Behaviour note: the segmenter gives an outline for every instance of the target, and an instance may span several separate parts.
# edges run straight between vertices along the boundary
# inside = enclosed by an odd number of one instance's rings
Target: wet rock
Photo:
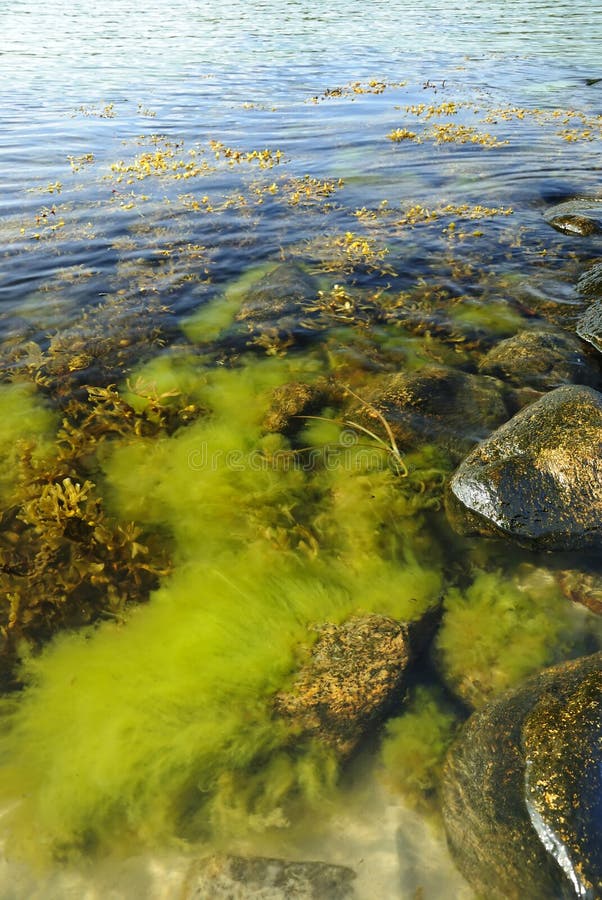
[[[602,353],[602,299],[591,304],[587,309],[579,318],[577,322],[576,329],[578,335],[593,346]]]
[[[403,373],[387,376],[379,381],[374,389],[361,396],[367,404],[351,412],[350,418],[358,417],[362,424],[382,432],[376,411],[386,419],[401,449],[419,443],[434,442],[445,448],[454,458],[459,459],[472,447],[508,418],[509,414],[504,398],[504,386],[496,378],[469,374],[450,368],[430,366],[411,374]]]
[[[565,596],[572,601],[585,606],[598,615],[602,615],[602,574],[584,571],[577,569],[564,569],[556,573],[556,579]]]
[[[569,235],[589,236],[593,234],[602,233],[602,199],[590,198],[577,198],[557,205],[548,210],[544,215],[545,220],[556,230]]]
[[[367,731],[384,717],[394,704],[400,700],[407,668],[432,634],[439,616],[439,609],[431,609],[420,620],[407,624],[385,616],[375,615],[353,618],[341,625],[327,624],[318,627],[319,635],[308,660],[298,673],[290,690],[276,695],[275,708],[278,714],[292,719],[305,735],[316,737],[333,748],[342,757],[349,757]]]
[[[548,220],[550,225],[558,231],[565,234],[572,235],[588,236],[593,234],[598,233],[602,230],[596,221],[586,216],[573,214],[566,214],[553,217]]]
[[[502,341],[486,354],[479,366],[479,371],[485,374],[496,376],[522,388],[528,386],[540,391],[548,391],[567,383],[586,384],[594,387],[600,383],[600,375],[598,367],[589,359],[581,341],[568,333],[539,330],[534,331],[524,331]]]
[[[587,297],[602,297],[602,264],[600,263],[593,266],[580,276],[577,283],[577,289],[580,294]]]
[[[602,715],[602,652],[543,671],[472,715],[448,754],[442,782],[442,808],[450,849],[460,871],[479,895],[502,900],[550,900],[554,898],[597,898],[602,896],[602,745],[600,740]]]
[[[190,869],[182,895],[183,900],[242,900],[247,897],[256,900],[351,900],[355,895],[353,884],[356,874],[348,867],[316,861],[292,861],[275,858],[226,855],[216,855],[196,862]]]
[[[460,533],[504,537],[530,549],[577,550],[602,546],[602,394],[589,387],[570,385],[554,390],[520,412],[473,450],[459,466],[448,483],[446,494],[446,508],[451,525]]]

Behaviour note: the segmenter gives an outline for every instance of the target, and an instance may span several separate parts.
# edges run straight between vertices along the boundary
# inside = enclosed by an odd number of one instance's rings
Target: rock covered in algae
[[[448,755],[443,776],[442,799],[444,820],[450,847],[459,869],[479,895],[507,900],[549,900],[569,897],[594,899],[602,896],[602,653],[598,653],[547,669],[478,711],[468,720]]]
[[[367,402],[357,412],[362,423],[374,429],[378,424],[377,411],[386,419],[401,448],[425,442],[438,444],[458,459],[462,457],[471,447],[507,419],[509,414],[503,396],[504,386],[495,378],[470,374],[443,366],[429,366],[415,373],[397,373],[382,379],[363,399]]]
[[[480,363],[479,370],[483,373],[501,378],[521,388],[528,386],[540,391],[548,391],[567,383],[585,384],[596,387],[600,382],[600,373],[597,366],[590,360],[583,344],[578,338],[565,332],[544,330],[535,330],[521,332],[500,342],[487,353]]]
[[[291,719],[303,734],[317,738],[333,748],[342,756],[350,755],[371,726],[380,721],[395,703],[400,700],[408,666],[431,634],[440,612],[433,607],[418,621],[407,624],[382,615],[372,615],[352,618],[342,625],[327,624],[319,627],[319,636],[306,663],[299,672],[290,690],[277,694],[274,707],[278,713]]]
[[[267,273],[251,287],[236,317],[237,321],[249,321],[264,322],[278,320],[284,317],[301,315],[309,303],[314,302],[317,295],[317,282],[297,263],[282,263]]]
[[[318,861],[295,861],[264,857],[247,857],[231,855],[216,855],[199,861],[191,867],[182,895],[182,900],[221,900],[233,900],[253,897],[257,900],[352,900],[355,896],[353,882],[356,876],[352,868]]]
[[[320,320],[319,307],[316,302],[318,295],[318,283],[298,263],[282,263],[266,273],[249,288],[230,328],[222,335],[218,344],[231,352],[246,348],[262,350],[266,352],[283,349],[296,343],[306,340],[327,327],[329,322]]]
[[[538,549],[576,550],[602,546],[602,394],[586,386],[568,385],[556,389],[521,411],[472,451],[455,471],[448,483],[446,494],[447,514],[454,528],[461,533],[506,537],[527,548]]]

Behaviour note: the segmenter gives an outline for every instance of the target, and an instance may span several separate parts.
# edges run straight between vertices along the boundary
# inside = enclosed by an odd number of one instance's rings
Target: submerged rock
[[[472,451],[460,465],[447,484],[446,507],[451,525],[461,533],[511,538],[520,545],[535,549],[575,550],[602,546],[602,394],[589,387],[570,385],[554,390],[520,412]]]
[[[596,366],[588,358],[583,343],[567,332],[535,330],[521,332],[507,339],[503,340],[487,353],[479,365],[479,369],[482,373],[502,378],[521,388],[528,386],[540,391],[548,391],[567,383],[587,384],[594,387],[600,383],[600,373]]]
[[[591,656],[558,665],[527,680],[521,686],[482,708],[469,719],[448,755],[442,781],[443,816],[452,854],[462,874],[480,895],[502,900],[549,900],[569,897],[594,899],[602,896],[602,652]]]
[[[591,572],[582,571],[578,569],[564,569],[556,573],[556,579],[562,591],[567,598],[588,608],[598,615],[602,615],[602,574]]]
[[[212,350],[218,352],[218,358],[232,358],[249,350],[270,355],[281,353],[291,346],[307,343],[323,332],[329,325],[322,313],[318,299],[318,283],[298,263],[280,263],[257,280],[248,288],[231,324],[209,343]]]
[[[580,317],[577,322],[576,330],[578,335],[584,340],[588,342],[602,353],[602,299],[592,303]]]
[[[316,299],[318,285],[315,280],[300,266],[294,263],[282,263],[270,271],[254,284],[235,318],[239,321],[248,321],[263,322],[279,320],[285,317],[302,315],[308,305]]]
[[[275,708],[278,713],[291,719],[308,736],[316,737],[336,750],[341,757],[349,756],[370,727],[382,719],[396,701],[400,700],[407,668],[414,657],[421,650],[433,631],[439,614],[437,608],[429,611],[418,621],[407,624],[385,616],[375,615],[353,618],[341,625],[327,624],[319,627],[319,637],[312,649],[310,658],[297,675],[290,690],[276,695]]]
[[[326,328],[328,323],[321,318],[319,304],[317,304],[318,288],[317,282],[300,265],[293,263],[282,263],[258,280],[249,290],[231,326],[222,336],[218,343],[232,352],[248,349],[258,349],[268,353],[282,350],[296,343],[302,343]]]
[[[569,235],[589,236],[593,234],[602,233],[602,199],[592,198],[576,198],[557,205],[548,210],[544,215],[545,220],[556,230]]]
[[[577,284],[577,289],[580,294],[587,297],[602,297],[602,263],[597,263],[579,277]]]
[[[504,386],[496,378],[469,374],[446,367],[430,366],[414,373],[401,373],[386,377],[363,398],[367,403],[357,411],[360,421],[374,429],[379,425],[375,410],[385,418],[401,448],[418,443],[431,442],[439,444],[456,458],[460,458],[472,447],[508,418],[509,414],[504,399]]]
[[[357,875],[348,867],[316,861],[292,861],[276,858],[227,855],[216,855],[199,861],[191,868],[182,893],[183,900],[232,900],[252,897],[256,900],[351,900],[356,895],[352,884]]]

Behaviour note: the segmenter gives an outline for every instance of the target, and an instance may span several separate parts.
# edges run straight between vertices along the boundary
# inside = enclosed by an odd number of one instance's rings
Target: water
[[[330,305],[322,344],[310,345],[308,361],[267,335],[260,352],[292,360],[289,376],[331,366],[351,380],[379,365],[372,350],[381,346],[386,369],[424,365],[429,359],[473,371],[484,348],[522,328],[555,321],[570,328],[581,305],[574,281],[601,250],[596,238],[576,240],[551,230],[542,213],[570,197],[601,198],[602,82],[602,11],[597,3],[437,2],[233,2],[84,2],[27,4],[0,2],[0,365],[7,378],[36,384],[63,411],[83,385],[123,384],[149,356],[188,361],[189,346],[178,326],[202,310],[218,308],[225,289],[249,270],[283,260],[299,260],[315,274]],[[369,764],[322,833],[305,826],[291,838],[236,840],[234,848],[353,864],[360,856],[358,894],[367,898],[374,883],[389,897],[438,896],[453,883],[454,897],[469,896],[447,859],[441,835],[407,810],[398,796],[372,789],[374,774]],[[0,871],[1,897],[67,896],[159,897],[181,889],[191,860],[175,856],[168,840],[149,854],[114,863],[101,859],[94,868],[55,869],[40,878],[10,859]],[[362,318],[362,304],[382,294],[421,311],[420,325]],[[143,508],[100,452],[90,468],[127,509]],[[177,533],[180,510],[164,500],[159,520]],[[140,469],[140,485],[168,494],[156,472],[150,482]],[[177,553],[186,571],[192,551],[180,535]],[[229,531],[216,526],[217,560],[220,540],[231,551]],[[222,344],[217,361],[228,365],[235,350]],[[515,558],[501,563],[514,573]],[[421,857],[417,843],[431,848]],[[202,407],[207,395],[192,398]]]

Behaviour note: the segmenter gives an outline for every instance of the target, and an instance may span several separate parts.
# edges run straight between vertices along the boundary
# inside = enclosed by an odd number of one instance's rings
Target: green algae
[[[307,458],[283,436],[263,434],[261,423],[272,390],[291,376],[288,360],[267,359],[234,369],[208,369],[200,359],[147,365],[137,376],[157,380],[157,391],[189,390],[195,372],[194,398],[208,410],[202,417],[169,435],[139,436],[134,431],[104,448],[104,486],[113,516],[163,530],[172,537],[177,568],[145,606],[129,612],[124,624],[103,623],[94,630],[59,637],[41,655],[24,660],[20,675],[27,687],[8,719],[0,784],[4,798],[16,800],[8,818],[16,852],[41,859],[173,838],[202,839],[286,824],[296,803],[317,803],[333,785],[338,769],[331,755],[315,743],[296,739],[294,727],[275,717],[270,698],[293,677],[298,649],[314,641],[313,623],[343,621],[352,614],[376,611],[410,621],[438,601],[442,573],[431,548],[428,565],[419,562],[427,549],[418,534],[421,511],[432,507],[435,498],[426,486],[434,472],[409,459],[409,476],[401,480],[388,466],[386,456],[344,436],[337,422],[311,421],[300,431],[299,442],[314,453]],[[315,360],[304,374],[317,377]]]
[[[182,330],[191,341],[198,343],[206,343],[215,339],[229,326],[233,323],[236,313],[240,310],[248,290],[263,276],[276,267],[272,262],[250,269],[228,286],[221,297],[203,306],[192,315],[182,322]]]
[[[56,432],[58,416],[36,396],[35,386],[26,382],[0,385],[0,452],[3,462],[0,478],[0,496],[3,500],[11,490],[20,458],[26,447],[36,456],[43,455],[48,448]]]
[[[580,648],[588,623],[576,619],[551,575],[545,570],[527,567],[526,571],[506,575],[501,571],[480,571],[465,591],[455,586],[449,589],[444,599],[444,617],[435,645],[443,676],[451,689],[471,707],[479,707],[489,699],[540,669],[569,655],[572,648]]]
[[[440,688],[420,684],[413,692],[405,707],[403,715],[391,719],[387,724],[380,752],[381,762],[381,777],[388,786],[402,795],[405,801],[424,812],[432,812],[436,804],[436,793],[445,757],[459,723],[458,715],[443,697]]]

